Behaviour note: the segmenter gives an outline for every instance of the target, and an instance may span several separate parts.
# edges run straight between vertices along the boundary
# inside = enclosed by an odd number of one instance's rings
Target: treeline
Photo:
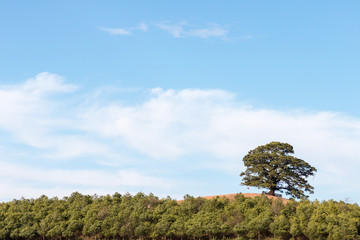
[[[140,193],[134,196],[127,194],[123,195],[116,193],[111,196],[93,196],[85,195],[75,192],[71,196],[60,199],[43,196],[36,199],[22,199],[0,204],[0,239],[58,239],[122,239],[126,240],[135,239],[195,240],[224,239],[359,239],[360,229],[360,207],[355,204],[350,204],[331,200],[322,202],[304,200],[297,202],[293,200],[284,204],[281,199],[271,200],[265,196],[253,198],[246,198],[239,193],[234,200],[220,198],[207,200],[186,195],[184,200],[180,203],[170,198],[160,199],[152,194],[148,195]]]

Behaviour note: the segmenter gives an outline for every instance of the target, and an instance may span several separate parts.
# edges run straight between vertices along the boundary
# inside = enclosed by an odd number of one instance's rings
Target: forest
[[[271,200],[264,195],[253,198],[247,198],[238,193],[233,200],[218,197],[213,199],[195,198],[186,194],[183,201],[177,201],[169,197],[160,199],[152,194],[139,193],[135,195],[117,193],[105,196],[85,195],[75,192],[69,196],[61,199],[42,196],[36,199],[23,199],[0,203],[0,239],[43,239],[95,239],[115,239],[124,240],[139,239],[143,240],[150,239],[178,240],[247,239],[360,239],[360,207],[356,204],[352,204],[341,201],[328,200],[328,201],[291,200],[285,203],[280,199]]]

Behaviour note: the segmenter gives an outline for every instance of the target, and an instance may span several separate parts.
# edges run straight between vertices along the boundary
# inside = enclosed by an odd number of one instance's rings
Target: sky
[[[43,0],[25,1],[0,1],[0,201],[9,201],[23,197],[32,199],[42,195],[64,197],[76,191],[84,194],[153,193],[158,196],[180,199],[185,195],[202,196],[244,192],[260,192],[265,189],[242,186],[239,174],[245,170],[242,159],[251,150],[272,141],[286,142],[294,146],[295,156],[317,168],[317,174],[307,180],[316,189],[309,199],[327,200],[332,199],[360,204],[360,89],[360,2],[355,0],[343,1],[200,1],[111,1],[47,1]]]

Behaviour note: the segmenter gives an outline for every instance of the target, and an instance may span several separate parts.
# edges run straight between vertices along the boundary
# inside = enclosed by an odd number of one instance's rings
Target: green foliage
[[[242,185],[253,186],[260,188],[265,188],[270,190],[269,194],[274,195],[276,191],[284,192],[285,189],[285,193],[296,198],[302,198],[306,197],[305,192],[313,193],[313,187],[307,182],[306,178],[313,175],[316,169],[303,160],[290,155],[294,153],[293,148],[290,144],[277,142],[271,142],[271,143],[258,147],[250,151],[243,159],[244,165],[246,166],[246,170],[239,175],[243,177],[242,181]]]
[[[160,199],[152,194],[148,195],[140,193],[134,196],[128,194],[122,195],[117,193],[112,196],[92,196],[74,193],[69,197],[62,199],[42,197],[35,199],[22,199],[0,204],[0,239],[35,239],[49,240],[54,239],[117,239],[121,240],[140,239],[146,240],[155,239],[192,240],[229,239],[296,239],[300,240],[311,239],[347,240],[360,238],[360,207],[355,204],[349,204],[332,200],[323,202],[303,200],[298,202],[294,200],[285,203],[279,199],[270,199],[265,196],[251,198],[247,198],[239,194],[232,200],[217,197],[209,200],[185,195],[185,200],[180,203],[170,198]]]

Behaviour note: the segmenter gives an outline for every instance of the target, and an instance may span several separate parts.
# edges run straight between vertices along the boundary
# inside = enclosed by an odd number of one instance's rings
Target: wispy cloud
[[[203,38],[217,37],[218,38],[225,38],[228,32],[228,30],[224,29],[226,28],[216,24],[210,24],[206,27],[196,28],[198,27],[193,27],[189,25],[184,21],[182,21],[178,23],[167,23],[169,22],[156,23],[155,26],[170,33],[173,37],[178,38],[196,37]]]
[[[202,38],[217,37],[225,37],[228,31],[218,26],[214,26],[212,27],[200,29],[195,29],[191,30],[187,33],[189,36],[193,36]]]
[[[186,22],[180,22],[175,24],[161,23],[155,24],[155,26],[161,29],[166,31],[172,35],[172,36],[176,38],[185,37],[185,32],[184,27],[186,24]]]
[[[127,30],[123,28],[111,28],[99,27],[100,30],[107,32],[112,35],[130,35],[132,34],[131,31]]]
[[[225,27],[218,24],[207,24],[206,26],[196,27],[193,26],[184,21],[181,21],[176,23],[172,23],[168,21],[162,21],[164,22],[148,24],[141,21],[137,26],[133,27],[123,28],[115,28],[99,27],[100,30],[107,32],[112,35],[132,35],[136,31],[148,32],[150,25],[159,29],[163,30],[167,32],[176,38],[184,38],[195,37],[204,39],[211,38],[217,38],[226,39],[228,31]],[[246,39],[249,39],[248,36],[246,36]]]
[[[139,23],[137,27],[134,29],[137,29],[145,32],[148,31],[148,25],[144,23]]]
[[[124,28],[115,28],[99,27],[100,30],[107,32],[112,35],[132,35],[133,33],[133,31],[140,31],[147,32],[148,30],[148,25],[142,22],[140,22],[136,27]]]

